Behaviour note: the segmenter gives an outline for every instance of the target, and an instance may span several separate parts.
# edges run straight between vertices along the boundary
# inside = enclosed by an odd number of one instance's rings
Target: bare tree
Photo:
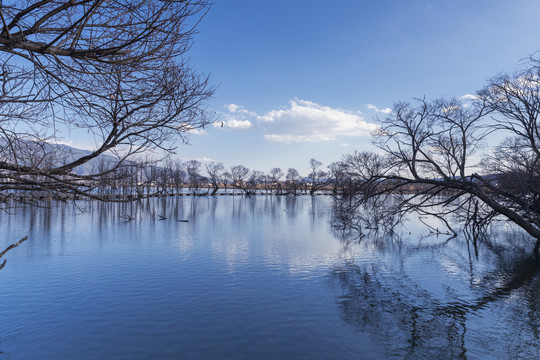
[[[287,187],[288,191],[294,195],[297,195],[297,191],[299,187],[299,183],[300,177],[299,172],[294,168],[289,168],[287,171],[286,177],[287,183]]]
[[[284,174],[281,170],[280,168],[272,168],[269,173],[271,186],[274,190],[275,189],[277,194],[281,194],[282,192],[282,188],[280,180],[283,176]]]
[[[231,166],[231,170],[230,172],[233,185],[236,188],[241,189],[246,196],[250,196],[255,194],[255,189],[252,187],[254,179],[252,173],[249,169],[242,165]]]
[[[1,22],[0,43],[0,81],[2,85],[0,100],[0,172],[2,190],[44,190],[95,197],[91,190],[94,182],[101,178],[99,172],[80,173],[77,168],[107,152],[116,156],[118,165],[133,155],[152,148],[164,153],[173,151],[178,140],[185,142],[190,131],[203,126],[210,121],[205,110],[205,101],[212,93],[205,78],[194,72],[187,56],[197,24],[208,7],[207,1],[110,0],[46,1],[3,1],[0,5]],[[60,144],[83,136],[96,146],[90,151],[81,153]]]
[[[338,195],[338,189],[343,189],[345,185],[346,179],[346,166],[343,162],[337,161],[338,162],[333,162],[328,166],[329,172],[329,180],[332,185],[332,189],[333,195]]]
[[[198,160],[190,160],[184,163],[185,169],[187,175],[187,179],[190,190],[197,192],[201,185],[203,178],[200,172],[201,164]]]
[[[230,181],[233,181],[231,173],[227,171],[224,171],[222,175],[223,181],[224,190],[227,191],[227,188]],[[234,184],[233,185],[234,187]]]
[[[176,160],[174,163],[173,178],[174,183],[174,187],[176,190],[176,194],[180,194],[182,192],[184,183],[186,176],[182,162],[180,160]]]
[[[313,196],[316,191],[329,184],[328,183],[327,173],[321,170],[322,164],[321,162],[313,158],[310,161],[310,169],[309,180],[310,184],[309,189],[310,195]]]
[[[456,99],[428,101],[424,99],[417,100],[417,106],[406,103],[396,104],[391,115],[384,120],[380,129],[377,143],[384,156],[373,155],[369,160],[355,155],[344,158],[351,173],[362,180],[362,186],[356,194],[357,205],[376,199],[382,200],[392,196],[397,199],[394,210],[402,214],[413,212],[435,216],[448,225],[448,220],[453,217],[464,222],[466,231],[476,239],[494,219],[504,218],[516,224],[536,239],[535,252],[540,251],[540,176],[538,164],[540,159],[538,120],[540,112],[540,62],[532,58],[529,67],[512,75],[500,75],[490,80],[485,88],[478,92],[473,104],[464,104]],[[505,139],[499,146],[482,148],[486,136],[493,132]],[[483,160],[479,165],[477,159],[482,156]]]
[[[164,195],[170,195],[169,188],[173,186],[173,164],[170,158],[168,158],[161,165],[158,169],[158,180],[157,184],[158,188],[157,190],[159,194]]]
[[[354,153],[345,155],[343,157],[342,164],[344,165],[346,174],[346,179],[341,196],[344,198],[348,198],[350,199],[360,192],[365,193],[372,191],[371,183],[367,180],[377,177],[384,173],[387,168],[391,166],[387,160],[389,158],[369,151],[359,152],[355,151]]]
[[[478,183],[467,175],[470,169],[469,162],[486,132],[482,130],[481,121],[488,110],[482,102],[466,107],[456,100],[436,100],[432,102],[420,99],[417,106],[406,103],[399,103],[394,106],[393,113],[382,122],[377,144],[384,152],[385,156],[357,153],[344,158],[350,173],[358,180],[364,181],[362,186],[356,188],[359,192],[358,205],[370,205],[373,214],[379,214],[383,211],[403,215],[413,212],[422,215],[429,215],[437,217],[449,227],[448,219],[452,216],[468,216],[467,208],[474,205],[477,198],[471,195],[468,191],[479,188]],[[387,200],[391,193],[392,201]]]
[[[143,176],[145,180],[146,188],[146,196],[150,196],[155,194],[157,190],[157,185],[159,174],[159,169],[156,165],[152,165],[151,163],[149,164],[145,164],[143,168]]]
[[[257,189],[259,189],[261,185],[265,180],[266,175],[265,175],[263,171],[257,170],[253,170],[249,176],[247,184],[247,188],[251,191],[245,195],[254,195],[257,193]]]
[[[263,189],[264,189],[265,194],[271,194],[273,190],[273,187],[270,174],[262,174],[259,178],[259,182],[260,182],[259,186]]]
[[[224,180],[223,181],[223,177],[224,165],[220,162],[212,162],[210,163],[205,165],[209,179],[210,183],[211,184],[213,189],[211,194],[212,196],[216,194],[219,189],[220,184],[222,184]]]

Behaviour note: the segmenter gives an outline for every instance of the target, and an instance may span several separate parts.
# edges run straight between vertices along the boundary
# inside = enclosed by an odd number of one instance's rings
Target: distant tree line
[[[258,170],[252,170],[243,165],[235,165],[227,169],[221,162],[214,161],[205,163],[195,160],[183,161],[169,159],[163,162],[153,162],[146,159],[135,161],[124,162],[120,165],[109,159],[98,162],[98,172],[102,175],[96,180],[86,184],[87,188],[100,199],[120,201],[152,196],[166,196],[184,194],[186,190],[195,195],[215,195],[219,192],[235,192],[248,196],[259,194],[292,195],[308,194],[313,195],[318,191],[324,190],[329,193],[337,194],[342,191],[345,178],[344,164],[340,162],[332,163],[325,172],[322,162],[312,158],[309,163],[310,169],[309,173],[302,177],[296,168],[289,168],[286,173],[277,167],[271,169],[268,173]]]

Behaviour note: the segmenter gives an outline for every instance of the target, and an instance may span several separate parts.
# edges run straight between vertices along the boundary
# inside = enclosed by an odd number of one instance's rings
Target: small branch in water
[[[4,251],[0,253],[0,258],[2,258],[7,252],[20,245],[20,244],[28,239],[28,236],[26,236],[20,240],[16,243],[11,245],[4,250]],[[5,265],[7,261],[8,260],[4,260],[2,264],[0,264],[0,269],[2,269]]]
[[[457,236],[457,234],[452,228],[448,222],[447,220],[442,217],[435,214],[428,214],[435,217],[442,221],[450,232],[444,232],[440,231],[438,227],[434,227],[425,222],[421,217],[418,217],[419,221],[423,224],[429,229],[431,234],[434,234],[438,236],[441,235],[448,235],[448,236],[452,235],[452,238]]]
[[[134,217],[128,214],[121,214],[118,216],[122,218],[127,222],[134,220]]]

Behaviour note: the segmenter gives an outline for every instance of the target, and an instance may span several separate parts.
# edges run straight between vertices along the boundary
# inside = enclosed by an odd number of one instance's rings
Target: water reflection
[[[103,342],[101,358],[122,358],[115,352],[128,344],[144,344],[123,355],[125,359],[140,352],[153,359],[153,342],[178,354],[207,354],[206,358],[221,358],[219,349],[229,349],[231,355],[242,349],[253,358],[263,350],[273,358],[380,358],[379,348],[386,358],[535,358],[540,351],[540,263],[530,255],[530,239],[503,226],[493,236],[475,244],[462,237],[450,237],[421,231],[412,219],[400,225],[400,231],[388,232],[362,228],[363,235],[343,225],[347,214],[336,214],[328,197],[229,197],[188,197],[147,199],[132,203],[60,202],[44,203],[42,208],[21,207],[16,215],[0,218],[8,240],[29,234],[31,239],[14,253],[0,283],[0,299],[6,303],[16,297],[15,307],[0,311],[1,348],[15,357],[46,358],[28,348],[29,343],[54,355],[79,354],[85,350],[90,354],[94,344]]]
[[[388,357],[416,359],[423,358],[535,358],[540,352],[540,261],[530,253],[529,240],[522,234],[507,232],[488,241],[483,241],[472,255],[469,241],[462,238],[448,238],[426,237],[402,239],[396,236],[381,236],[357,238],[353,240],[360,253],[332,269],[329,276],[329,282],[336,295],[341,318],[347,323],[370,335],[384,349]],[[351,237],[343,242],[350,248]],[[371,258],[365,255],[376,250]]]
[[[25,231],[22,235],[31,234],[36,240],[28,247],[49,247],[47,254],[52,254],[54,246],[78,235],[82,231],[87,236],[92,235],[97,243],[101,243],[107,238],[101,233],[123,228],[121,235],[137,238],[143,233],[155,239],[157,228],[173,238],[179,251],[186,254],[197,246],[202,246],[209,241],[209,247],[216,257],[222,256],[228,260],[230,266],[240,266],[251,256],[262,256],[265,262],[288,264],[291,270],[305,267],[316,268],[327,265],[335,255],[336,243],[327,241],[328,217],[329,211],[327,198],[315,197],[258,196],[247,198],[238,196],[218,197],[186,197],[174,197],[152,198],[126,203],[113,203],[89,201],[65,202],[44,202],[38,207],[28,206],[20,208],[15,216],[6,216],[2,219],[9,224],[19,224],[15,228]],[[286,240],[293,237],[293,243]]]

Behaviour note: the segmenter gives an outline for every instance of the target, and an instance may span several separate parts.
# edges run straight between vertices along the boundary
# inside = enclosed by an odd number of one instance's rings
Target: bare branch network
[[[42,190],[91,196],[95,181],[110,173],[135,155],[149,149],[156,149],[166,153],[174,150],[177,142],[186,142],[188,133],[211,122],[204,104],[212,92],[206,77],[198,74],[191,68],[187,54],[197,25],[209,6],[206,1],[145,1],[82,0],[78,1],[4,1],[0,3],[1,26],[0,39],[0,81],[2,86],[0,100],[0,190]],[[59,145],[69,141],[72,134],[84,134],[96,144],[92,151],[81,153]],[[94,160],[107,151],[118,158],[114,165],[101,169]],[[86,164],[85,172],[80,168]]]
[[[465,228],[475,239],[484,234],[487,227],[494,219],[503,218],[516,224],[536,239],[535,251],[540,251],[540,157],[538,119],[540,112],[540,61],[532,56],[526,68],[511,75],[505,74],[495,77],[468,102],[454,99],[441,99],[430,101],[418,98],[414,103],[398,103],[394,106],[392,114],[384,120],[376,138],[379,153],[356,153],[345,156],[343,160],[355,185],[345,191],[352,208],[386,209],[387,217],[398,216],[413,212],[422,215],[436,216],[448,224],[449,219],[456,218],[466,224]],[[496,147],[487,146],[494,139],[505,139]]]

